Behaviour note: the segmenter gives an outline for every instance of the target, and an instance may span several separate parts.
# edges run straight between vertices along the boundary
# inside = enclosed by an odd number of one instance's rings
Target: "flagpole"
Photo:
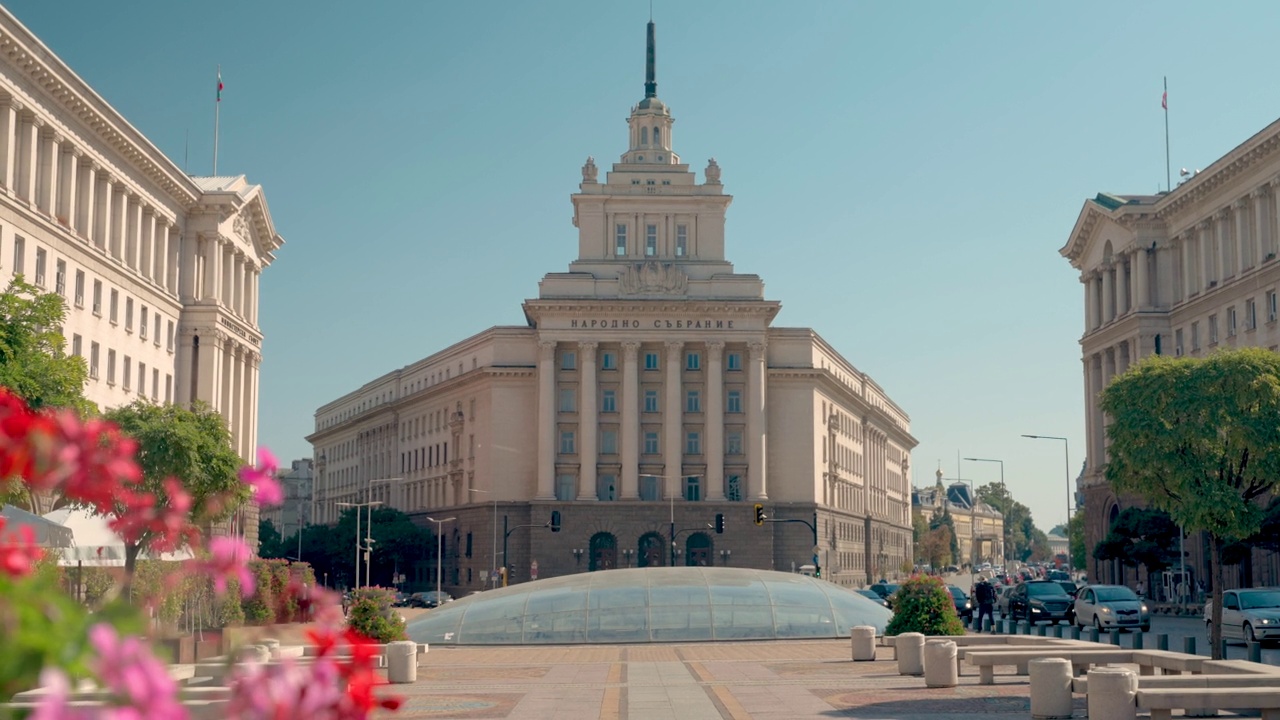
[[[217,67],[217,81],[218,91],[215,103],[215,118],[213,158],[213,176],[217,176],[218,143],[219,131],[220,97],[221,82],[220,75],[220,64]]]
[[[1166,145],[1166,186],[1168,191],[1172,191],[1171,180],[1171,172],[1169,142],[1168,105],[1167,104],[1167,75],[1164,78],[1164,92],[1162,104],[1164,110]]]

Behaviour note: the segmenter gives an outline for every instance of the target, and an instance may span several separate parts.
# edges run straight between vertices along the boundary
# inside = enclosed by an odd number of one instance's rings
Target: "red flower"
[[[37,546],[34,532],[30,526],[23,526],[5,536],[3,532],[6,522],[5,518],[0,517],[0,572],[11,577],[23,577],[33,572],[36,564],[43,556],[43,550]]]

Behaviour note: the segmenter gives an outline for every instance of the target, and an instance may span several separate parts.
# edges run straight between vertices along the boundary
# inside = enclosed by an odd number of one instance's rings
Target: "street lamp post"
[[[670,522],[669,527],[669,538],[670,546],[669,550],[670,566],[675,568],[676,556],[676,541],[675,543],[676,532],[674,518],[674,493],[669,495]],[[680,475],[678,479],[697,478],[702,478],[705,476],[698,474],[692,474],[690,475]],[[666,479],[667,476],[654,475],[650,474],[640,474],[639,477],[645,477],[661,479]]]
[[[496,562],[497,554],[497,526],[498,508],[496,495],[485,490],[470,487],[469,492],[485,494],[489,494],[493,496],[492,551],[492,560],[490,578],[490,583],[493,587],[497,586]]]
[[[1004,461],[1000,459],[978,458],[969,457],[963,459],[969,461],[995,463],[999,463],[1000,467],[1001,485],[1001,490],[1007,494],[1007,490],[1005,486],[1004,467]],[[1007,530],[1002,517],[1002,547],[1001,560],[1003,565],[1005,547],[1003,547],[1006,541]],[[976,512],[976,495],[974,501],[974,508]]]
[[[372,506],[381,505],[382,501],[369,501],[371,502],[359,503],[338,502],[334,504],[339,507],[351,507],[356,508],[356,553],[355,570],[353,582],[354,589],[359,589],[360,585],[360,578],[361,556],[363,549],[361,544],[360,529],[361,516],[364,507],[370,507],[370,526],[372,521]]]
[[[1071,517],[1071,498],[1072,494],[1071,489],[1069,454],[1069,442],[1066,437],[1023,434],[1023,438],[1038,439],[1061,440],[1064,444],[1064,466],[1067,492],[1066,499],[1066,519],[1064,527],[1067,527],[1069,532],[1069,525]]]
[[[442,524],[456,520],[455,516],[438,520],[427,516],[427,520],[436,524],[437,528],[437,561],[436,578],[437,582],[436,595],[436,602],[440,603],[441,593],[442,548]]]

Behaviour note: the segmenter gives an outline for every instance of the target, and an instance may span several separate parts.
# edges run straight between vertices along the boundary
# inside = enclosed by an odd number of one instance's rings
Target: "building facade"
[[[816,561],[836,583],[855,584],[911,565],[909,454],[915,443],[907,416],[883,390],[810,329],[774,327],[780,303],[766,299],[760,277],[736,272],[726,257],[725,216],[730,203],[715,159],[708,161],[701,184],[675,151],[670,110],[657,96],[651,23],[645,95],[629,114],[626,150],[603,176],[589,157],[573,202],[579,252],[567,271],[544,276],[537,297],[523,303],[527,326],[494,327],[319,407],[311,441],[317,461],[316,518],[335,523],[343,502],[384,502],[424,518],[441,512],[457,519],[444,526],[446,583],[456,590],[478,589],[505,562],[514,581],[606,568],[676,563],[789,569]],[[554,509],[563,517],[560,533],[543,528]],[[717,512],[729,519],[724,535],[710,529]],[[762,504],[770,522],[753,525],[755,503]],[[512,533],[503,559],[502,517]]]
[[[289,469],[280,469],[276,476],[284,493],[284,501],[280,506],[264,508],[260,511],[260,520],[270,520],[283,537],[287,538],[308,525],[312,524],[312,499],[314,475],[313,462],[310,458],[292,460]]]
[[[934,487],[913,489],[913,511],[918,514],[927,522],[944,510],[950,514],[954,525],[959,557],[953,559],[954,564],[977,566],[984,562],[1000,565],[1005,564],[1005,533],[1002,513],[991,505],[978,499],[970,485],[962,481],[955,481],[945,486],[942,470],[938,470]]]
[[[65,352],[85,358],[90,373],[84,395],[105,410],[141,399],[159,403],[203,401],[222,413],[230,429],[235,449],[250,461],[256,445],[258,376],[263,337],[258,324],[258,278],[284,240],[275,231],[261,188],[240,177],[189,177],[11,15],[0,7],[0,276],[22,278],[66,299]]]
[[[1280,124],[1278,120],[1169,192],[1153,196],[1100,194],[1085,202],[1067,244],[1059,251],[1079,271],[1084,290],[1084,331],[1081,341],[1085,387],[1087,462],[1080,481],[1086,512],[1086,538],[1089,577],[1094,581],[1137,583],[1136,574],[1116,561],[1098,562],[1091,553],[1123,509],[1140,503],[1137,498],[1118,496],[1105,480],[1108,420],[1098,407],[1098,394],[1115,376],[1149,354],[1202,356],[1220,348],[1255,346],[1278,350],[1277,293],[1280,289],[1280,226],[1277,211],[1280,200]],[[1190,537],[1184,544],[1194,581],[1210,582],[1205,572],[1207,548],[1201,537]],[[1276,559],[1271,553],[1255,552],[1254,566],[1246,570],[1257,582],[1280,583]]]

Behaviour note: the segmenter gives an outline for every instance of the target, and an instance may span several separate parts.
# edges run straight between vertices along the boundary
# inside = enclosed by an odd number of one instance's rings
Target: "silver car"
[[[1225,590],[1223,594],[1222,625],[1222,636],[1227,639],[1239,639],[1249,642],[1263,642],[1280,640],[1280,588],[1268,588],[1240,589]],[[1211,631],[1212,617],[1212,600],[1205,604],[1204,617],[1207,630]]]
[[[1139,629],[1144,632],[1150,632],[1151,618],[1149,608],[1143,600],[1130,588],[1119,585],[1091,585],[1078,590],[1074,604],[1075,623],[1081,627],[1092,625],[1099,629],[1126,628]]]

